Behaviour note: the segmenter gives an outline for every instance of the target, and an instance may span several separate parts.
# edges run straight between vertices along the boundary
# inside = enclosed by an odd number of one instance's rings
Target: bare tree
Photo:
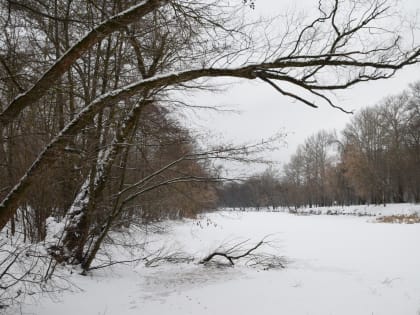
[[[370,0],[364,6],[357,0],[339,1],[321,1],[318,8],[318,16],[310,20],[297,21],[288,19],[282,21],[285,31],[280,34],[266,34],[267,42],[260,42],[259,26],[254,23],[245,23],[247,7],[242,0],[234,4],[224,0],[197,2],[178,0],[154,0],[122,2],[118,1],[89,1],[85,6],[79,1],[65,3],[57,1],[50,9],[38,3],[8,0],[2,7],[2,20],[7,31],[4,40],[18,25],[19,18],[24,18],[29,35],[14,54],[35,51],[42,63],[29,57],[27,66],[15,65],[6,58],[1,58],[8,85],[13,87],[13,95],[1,98],[4,105],[0,114],[0,129],[3,134],[9,126],[16,127],[21,120],[28,126],[45,114],[46,131],[33,155],[18,174],[8,184],[0,184],[4,197],[0,205],[0,229],[12,220],[28,194],[44,180],[48,180],[55,176],[45,176],[45,172],[54,168],[68,156],[77,155],[71,163],[61,163],[62,174],[71,174],[70,170],[78,170],[75,180],[69,183],[75,193],[62,204],[62,212],[69,224],[63,241],[78,262],[82,262],[83,248],[89,238],[92,225],[92,214],[98,206],[99,197],[111,184],[119,190],[126,184],[125,171],[118,173],[118,181],[112,181],[113,168],[119,164],[125,169],[136,132],[146,109],[153,105],[171,107],[164,99],[173,100],[172,89],[200,88],[204,79],[226,77],[264,81],[282,94],[315,108],[320,102],[348,112],[334,103],[329,92],[345,89],[362,82],[390,77],[398,70],[419,61],[420,47],[403,40],[398,28],[393,28],[392,7],[388,1]],[[118,213],[123,200],[117,197],[109,207]],[[24,71],[23,79],[16,75],[21,66]],[[26,126],[18,128],[21,133]],[[253,2],[244,1],[252,6]]]
[[[356,189],[357,193],[368,203],[383,203],[387,194],[386,150],[384,144],[384,131],[381,127],[380,115],[378,106],[373,108],[367,108],[358,113],[347,127],[344,132],[346,140],[346,150],[345,161],[347,168],[347,175]]]
[[[418,202],[420,201],[420,83],[418,82],[411,86],[410,91],[410,99],[406,106],[406,112],[405,123],[406,127],[405,146],[407,148],[408,166],[406,176],[407,176],[406,183],[411,196],[411,201]]]

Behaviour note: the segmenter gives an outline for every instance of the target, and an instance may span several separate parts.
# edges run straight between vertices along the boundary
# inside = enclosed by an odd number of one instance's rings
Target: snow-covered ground
[[[166,232],[147,236],[150,247],[158,248],[165,243],[168,251],[182,251],[200,259],[223,243],[249,239],[256,242],[268,235],[276,247],[264,249],[285,256],[288,261],[286,269],[265,270],[241,265],[230,267],[203,266],[195,262],[174,264],[164,263],[155,267],[146,267],[142,264],[116,265],[110,268],[98,270],[87,276],[73,274],[70,279],[80,288],[80,292],[66,292],[61,295],[55,295],[54,301],[45,296],[39,302],[25,305],[18,310],[8,309],[11,314],[63,315],[86,314],[128,315],[133,314],[180,314],[240,314],[244,315],[267,314],[284,314],[321,315],[340,314],[420,315],[420,224],[393,224],[377,223],[373,217],[343,216],[298,216],[281,212],[241,212],[223,211],[208,214],[196,220],[186,220],[166,223]]]

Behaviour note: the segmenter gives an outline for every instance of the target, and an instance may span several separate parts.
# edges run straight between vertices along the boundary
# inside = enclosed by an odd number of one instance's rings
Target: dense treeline
[[[386,98],[375,106],[363,109],[354,115],[339,137],[335,132],[321,131],[305,140],[285,166],[281,175],[269,170],[242,183],[232,183],[225,185],[221,191],[221,204],[225,206],[242,207],[248,206],[259,207],[268,206],[272,207],[283,206],[289,207],[343,205],[366,203],[420,202],[420,82],[410,86],[408,90],[398,95]]]
[[[101,239],[101,231],[132,223],[141,224],[156,220],[189,216],[213,207],[216,197],[213,185],[204,181],[213,175],[206,157],[194,158],[199,149],[192,135],[170,113],[168,103],[163,108],[160,99],[167,95],[157,90],[143,90],[138,98],[124,98],[115,105],[101,109],[94,117],[89,118],[77,132],[64,140],[62,148],[50,156],[48,162],[18,205],[18,212],[11,218],[10,231],[13,236],[18,221],[24,241],[38,242],[45,238],[47,217],[70,220],[83,219],[67,229],[63,242],[67,252],[74,250],[72,259],[79,262],[95,255],[85,247],[87,243],[92,244]],[[105,37],[74,63],[67,73],[61,77],[36,104],[24,111],[18,119],[8,121],[6,126],[0,126],[0,201],[16,185],[31,165],[55,137],[89,104],[108,92],[131,83],[133,79],[144,79],[180,67],[195,57],[191,44],[197,39],[192,28],[183,27],[180,16],[155,14],[139,18],[137,22]],[[0,37],[0,112],[26,90],[84,34],[108,18],[134,5],[135,1],[75,1],[3,1],[0,5],[0,23],[2,30]],[[177,57],[180,52],[189,57]]]

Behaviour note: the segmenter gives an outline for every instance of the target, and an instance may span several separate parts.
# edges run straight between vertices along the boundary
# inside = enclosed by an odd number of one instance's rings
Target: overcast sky
[[[286,132],[287,147],[282,147],[269,155],[272,159],[285,164],[290,156],[307,137],[321,129],[341,131],[352,116],[330,107],[326,104],[321,104],[320,108],[314,109],[281,95],[271,87],[264,83],[245,80],[235,85],[222,94],[206,93],[198,94],[194,101],[200,105],[226,105],[230,108],[240,111],[240,114],[219,114],[205,111],[196,116],[190,117],[191,127],[200,130],[210,130],[213,135],[211,140],[217,142],[219,138],[225,141],[244,142],[257,141],[263,138],[267,138],[280,131]],[[385,96],[399,93],[408,87],[409,83],[420,80],[420,66],[416,65],[403,70],[391,79],[365,83],[339,94],[338,99],[338,104],[349,110],[355,110],[378,103]],[[288,0],[256,0],[256,14],[272,14],[276,12],[280,14],[285,7],[297,6]],[[402,0],[399,6],[409,14],[420,11],[420,0]],[[316,6],[316,0],[299,1],[299,6]],[[257,166],[247,170],[246,174],[259,170]]]

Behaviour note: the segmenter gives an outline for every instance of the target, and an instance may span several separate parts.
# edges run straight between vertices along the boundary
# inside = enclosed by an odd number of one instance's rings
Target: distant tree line
[[[271,168],[260,174],[256,175],[245,181],[225,184],[219,192],[221,205],[233,207],[275,207],[282,206],[289,207],[343,205],[370,203],[375,204],[405,202],[420,202],[420,82],[418,82],[399,95],[388,97],[375,106],[363,109],[353,116],[339,137],[335,132],[321,131],[311,136],[302,143],[279,175]]]

